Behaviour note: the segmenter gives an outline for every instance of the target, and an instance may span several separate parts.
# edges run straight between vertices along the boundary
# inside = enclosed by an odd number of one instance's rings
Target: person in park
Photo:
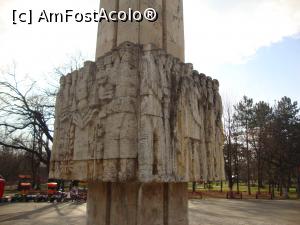
[[[72,181],[71,184],[70,195],[72,203],[74,200],[74,202],[78,201],[79,197],[79,191],[78,189],[79,181]]]

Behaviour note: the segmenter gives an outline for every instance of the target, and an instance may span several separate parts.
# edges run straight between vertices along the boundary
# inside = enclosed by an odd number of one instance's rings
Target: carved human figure
[[[59,116],[60,129],[61,135],[63,138],[61,139],[60,148],[62,149],[60,153],[62,157],[67,159],[70,154],[70,148],[73,147],[69,145],[70,139],[70,135],[69,130],[71,126],[72,120],[72,118],[70,108],[70,104],[69,104],[73,96],[71,94],[72,82],[72,78],[71,74],[69,74],[63,78],[64,87],[62,91],[62,99],[60,99],[62,107]]]
[[[153,56],[145,54],[142,61],[141,85],[140,88],[142,97],[141,100],[141,123],[139,145],[139,151],[140,175],[141,179],[148,179],[152,177],[165,176],[166,168],[164,165],[165,161],[165,145],[166,141],[164,133],[165,133],[163,118],[163,90],[160,84],[162,71],[159,71],[158,66],[155,61]],[[153,57],[153,60],[148,60],[148,57]]]
[[[159,50],[161,51],[158,51],[156,59],[158,63],[159,72],[160,76],[162,93],[162,98],[161,102],[162,106],[163,122],[165,141],[164,139],[165,144],[165,148],[164,155],[162,160],[166,162],[170,162],[171,163],[166,163],[164,164],[168,166],[165,169],[168,175],[172,174],[174,163],[174,152],[172,151],[171,142],[171,136],[170,132],[171,128],[170,126],[171,98],[171,69],[173,65],[173,62],[172,57],[166,54],[167,53],[163,50]]]
[[[207,116],[206,118],[207,106],[207,98],[208,94],[207,89],[207,80],[205,75],[203,74],[199,74],[200,80],[200,86],[199,90],[200,94],[200,98],[198,99],[199,111],[200,117],[202,122],[202,126],[200,128],[200,138],[201,136],[200,142],[199,157],[201,158],[200,161],[201,162],[200,169],[202,177],[202,179],[206,180],[208,175],[208,166],[206,140],[206,136],[205,134],[206,130]]]
[[[64,104],[63,97],[63,93],[65,86],[66,83],[65,78],[63,75],[60,79],[60,87],[58,91],[55,106],[55,114],[56,118],[60,118],[61,113],[62,109],[62,105]],[[60,128],[60,119],[56,119],[54,125],[54,140],[53,147],[57,149],[62,144],[60,144],[62,140],[61,137],[62,134]],[[52,153],[52,159],[59,159],[59,151],[54,151],[56,152]],[[58,137],[60,138],[55,138]]]
[[[77,103],[77,109],[79,113],[85,114],[87,109],[88,104],[87,99],[88,101],[88,85],[87,76],[82,72],[84,71],[79,71],[78,74],[78,80],[76,86],[76,92],[75,92]]]
[[[215,142],[215,114],[213,106],[214,106],[214,96],[212,79],[209,77],[207,77],[207,100],[206,121],[206,131],[205,129],[206,137],[206,144],[207,148],[208,164],[209,167],[208,172],[209,172],[208,176],[209,178],[214,180],[215,178],[215,159],[214,161],[215,155],[215,146],[214,148]]]
[[[224,177],[223,171],[224,163],[223,152],[222,152],[224,140],[223,134],[222,115],[223,109],[221,97],[219,93],[219,84],[218,80],[213,80],[214,100],[215,121],[216,126],[215,131],[215,152],[216,150],[215,156],[216,154],[215,164],[217,168],[217,171],[218,179],[223,179]]]
[[[62,98],[63,96],[62,102],[64,102],[62,111],[64,112],[67,111],[71,111],[69,110],[70,108],[70,104],[69,104],[72,98],[73,97],[71,92],[72,86],[72,77],[69,73],[68,75],[64,77],[64,83],[65,83],[63,91],[63,95]]]
[[[91,143],[90,136],[90,127],[89,123],[94,117],[98,113],[97,109],[92,109],[89,107],[88,100],[89,95],[88,88],[88,76],[86,76],[86,66],[77,72],[76,84],[74,94],[76,101],[76,107],[72,114],[72,122],[75,127],[75,133],[73,127],[70,127],[70,134],[72,134],[74,141],[72,141],[74,148],[72,151],[74,152],[73,156],[74,160],[87,160],[91,158],[91,152],[89,148]]]
[[[98,110],[98,115],[96,119],[96,123],[94,129],[94,148],[95,153],[94,154],[96,159],[104,159],[105,156],[104,149],[105,142],[108,142],[104,139],[111,138],[112,140],[112,135],[117,136],[117,134],[112,134],[109,129],[110,124],[109,123],[106,127],[107,121],[107,112],[109,103],[112,101],[114,93],[114,88],[112,84],[110,83],[108,75],[106,72],[106,69],[110,69],[108,63],[107,65],[106,63],[105,68],[101,68],[96,75],[96,80],[97,102],[99,103]],[[107,131],[110,136],[110,137],[104,136],[106,135]]]

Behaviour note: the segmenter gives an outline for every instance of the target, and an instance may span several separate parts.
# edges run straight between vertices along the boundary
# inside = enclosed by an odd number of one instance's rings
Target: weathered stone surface
[[[99,25],[95,62],[86,62],[84,67],[61,78],[60,89],[57,96],[54,138],[50,169],[50,177],[72,180],[88,180],[87,225],[188,225],[187,198],[187,181],[218,180],[224,178],[224,166],[222,149],[223,141],[222,120],[222,103],[218,90],[219,82],[193,70],[192,64],[184,64],[183,0],[101,0],[101,7],[109,12],[132,9],[142,12],[147,8],[154,8],[158,14],[158,20],[153,23],[146,21],[139,23],[117,23],[102,21]]]
[[[67,179],[80,179],[92,181],[121,182],[135,181],[140,182],[180,182],[197,181],[206,179],[217,180],[224,178],[224,166],[222,148],[223,141],[222,120],[222,104],[218,89],[218,82],[193,70],[192,65],[183,63],[163,50],[159,50],[151,45],[140,45],[126,42],[101,57],[95,62],[86,62],[83,68],[61,78],[61,86],[57,97],[54,141],[50,176]]]
[[[187,206],[188,202],[187,189],[187,183],[148,183],[144,184],[140,183],[120,183],[89,183],[88,187],[89,189],[87,205],[87,225],[100,225],[105,224],[118,225],[122,224],[131,225],[188,225],[188,217]]]
[[[108,12],[113,11],[128,11],[128,9],[137,10],[143,13],[145,9],[152,8],[156,10],[158,14],[158,19],[154,22],[150,22],[144,19],[141,23],[135,22],[125,22],[116,23],[103,21],[99,24],[96,55],[96,60],[112,49],[124,42],[129,41],[138,44],[147,44],[151,43],[160,49],[164,49],[169,53],[183,61],[184,61],[184,37],[183,14],[183,0],[125,0],[101,0],[101,6],[99,7],[106,9]]]

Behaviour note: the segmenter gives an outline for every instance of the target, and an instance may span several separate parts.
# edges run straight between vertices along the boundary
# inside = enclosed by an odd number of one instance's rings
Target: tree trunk
[[[246,137],[247,153],[247,179],[248,191],[248,195],[251,195],[251,191],[250,176],[250,160],[249,145],[248,126],[246,129]]]
[[[240,191],[239,180],[239,174],[237,174],[237,193],[241,192]]]
[[[238,155],[237,140],[235,140],[235,151],[234,160],[235,172],[237,187],[237,193],[239,193],[239,170]]]
[[[221,188],[220,192],[223,192],[223,181],[221,179]]]
[[[196,182],[192,182],[192,191],[195,192],[196,192],[196,188],[197,184]]]
[[[260,169],[260,161],[259,152],[258,155],[258,161],[257,165],[258,163],[257,170],[257,177],[258,189],[258,193],[260,193],[261,185]]]
[[[288,193],[288,191],[287,184],[284,188],[284,198],[287,199],[289,198]]]
[[[281,197],[283,194],[283,186],[282,179],[280,179],[279,189],[280,195]]]
[[[250,175],[250,160],[249,147],[248,136],[246,142],[247,140],[247,182],[248,190],[248,194],[251,195],[251,190]]]
[[[299,199],[300,197],[300,166],[298,167],[297,182],[297,195]]]
[[[260,152],[258,152],[258,166],[257,171],[258,169],[257,173],[258,179],[258,193],[260,193],[261,189],[262,187],[263,189],[263,173],[262,162],[260,154]]]
[[[287,192],[289,193],[291,185],[291,173],[290,171],[288,175],[287,188]]]
[[[231,192],[233,188],[233,181],[231,173],[228,177],[228,186],[230,190]]]
[[[233,185],[233,176],[232,171],[233,173],[232,166],[232,159],[233,147],[231,139],[231,132],[229,131],[228,143],[227,148],[227,156],[228,162],[226,164],[226,171],[228,179],[228,186],[231,194],[232,191]]]
[[[211,181],[208,181],[208,186],[209,192],[212,188],[211,183]]]

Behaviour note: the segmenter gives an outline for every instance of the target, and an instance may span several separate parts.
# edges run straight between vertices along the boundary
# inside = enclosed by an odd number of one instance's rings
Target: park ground
[[[195,193],[191,193],[192,191],[192,185],[191,181],[188,185],[188,189],[190,194],[189,197],[192,198],[199,198],[199,194],[205,198],[221,198],[226,199],[227,193],[229,192],[228,183],[223,181],[222,189],[220,182],[211,183],[210,185],[197,184]],[[256,194],[258,190],[257,184],[253,184],[251,187],[251,195],[248,195],[247,186],[245,183],[239,183],[239,190],[242,195],[242,199],[256,199]],[[17,185],[12,185],[5,191],[4,196],[12,196],[18,193],[17,189]],[[297,192],[295,187],[291,187],[288,194],[288,198],[292,200],[298,200]],[[270,198],[265,195],[269,193],[268,185],[266,185],[261,189],[262,197],[258,198],[266,199]],[[283,195],[281,196],[279,191],[276,187],[274,194],[275,194],[274,199],[281,200],[286,198]],[[47,191],[47,185],[42,183],[41,187],[41,191]],[[237,186],[235,183],[233,187],[233,192],[237,192]],[[85,182],[80,188],[86,187]]]
[[[290,200],[281,201],[283,200],[238,200],[216,199],[191,200],[189,202],[189,217],[190,225],[299,225],[300,217],[300,201]],[[0,225],[48,225],[81,225],[85,223],[86,204],[70,203],[6,203],[0,205]]]

